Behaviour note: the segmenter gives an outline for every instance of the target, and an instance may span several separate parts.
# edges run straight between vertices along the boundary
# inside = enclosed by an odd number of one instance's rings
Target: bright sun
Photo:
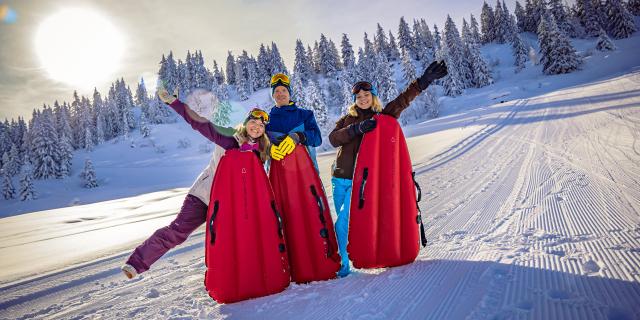
[[[36,33],[35,42],[36,51],[42,65],[46,70],[51,78],[82,88],[91,88],[109,80],[118,67],[124,48],[123,40],[117,29],[104,17],[94,11],[83,9],[65,9],[46,18],[40,25]]]

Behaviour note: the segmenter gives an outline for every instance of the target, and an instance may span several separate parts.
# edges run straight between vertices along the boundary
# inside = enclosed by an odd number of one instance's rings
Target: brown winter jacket
[[[349,126],[355,123],[359,123],[372,117],[375,113],[370,109],[365,110],[355,107],[359,116],[355,117],[348,114],[343,116],[336,122],[336,126],[329,135],[330,143],[337,148],[337,157],[333,165],[332,172],[332,176],[337,178],[352,179],[356,158],[363,135],[357,135],[352,138],[349,134]],[[421,92],[416,81],[413,81],[404,92],[386,105],[381,113],[389,115],[397,118]]]

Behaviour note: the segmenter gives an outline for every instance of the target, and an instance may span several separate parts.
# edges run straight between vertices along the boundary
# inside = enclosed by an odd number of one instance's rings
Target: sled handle
[[[418,217],[420,220],[420,227],[421,239],[421,243],[422,247],[426,247],[427,243],[427,240],[425,232],[424,225],[422,222],[421,216],[419,214]]]
[[[416,203],[420,202],[422,194],[420,185],[419,185],[415,179],[415,172],[416,171],[412,172],[412,179],[417,190],[417,192]]]
[[[271,205],[271,207],[276,217],[277,221],[277,225],[279,238],[283,238],[282,225],[282,221],[280,213],[277,210],[275,200],[272,200]]]
[[[323,214],[324,212],[324,205],[321,198],[318,194],[315,188],[315,186],[311,185],[310,188],[311,192],[315,199],[318,206],[320,215],[319,214],[320,220],[323,224],[323,225],[327,223],[326,222]]]
[[[366,183],[368,176],[368,168],[364,168],[363,175],[363,179],[361,185],[359,189],[359,198],[358,209],[362,209],[364,205],[365,199],[364,195],[364,191]]]
[[[213,213],[212,214],[209,222],[210,242],[211,245],[214,245],[215,243],[216,234],[213,225],[214,227],[214,221],[217,215],[219,208],[219,202],[217,199],[214,203]]]
[[[316,190],[314,185],[311,185],[310,188],[311,192],[315,199],[319,209],[319,218],[321,223],[323,227],[321,228],[320,233],[321,238],[325,239],[327,245],[326,254],[327,259],[332,256],[334,251],[329,239],[329,235],[328,230],[326,224],[326,220],[324,216],[325,207],[321,198],[318,194]]]
[[[421,195],[422,195],[420,186],[417,182],[415,178],[415,172],[416,171],[412,172],[412,179],[417,191],[416,203],[418,214],[416,218],[416,221],[420,226],[421,243],[422,247],[426,247],[427,243],[427,240],[425,232],[424,226],[421,215],[421,211],[419,205],[420,200],[421,202]]]

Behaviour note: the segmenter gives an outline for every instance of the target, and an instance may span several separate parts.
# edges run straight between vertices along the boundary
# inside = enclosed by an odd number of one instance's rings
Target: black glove
[[[351,125],[350,124],[349,131],[350,135],[353,136],[358,135],[362,135],[367,132],[369,132],[376,128],[377,123],[375,119],[371,118],[363,121],[359,123],[355,123]]]
[[[443,59],[440,61],[435,61],[430,64],[425,71],[422,76],[420,76],[417,80],[418,85],[421,90],[425,90],[433,81],[441,78],[447,75],[448,73],[447,67]]]
[[[295,132],[291,134],[290,135],[296,144],[301,143],[305,144],[303,143],[306,141],[306,137],[303,132]]]
[[[275,139],[271,141],[274,145],[278,145],[289,135],[282,135],[275,138]]]
[[[272,141],[271,142],[276,145],[279,145],[287,136],[291,136],[291,137],[295,143],[296,144],[300,143],[304,143],[306,140],[306,136],[301,132],[295,132],[288,135],[282,135],[276,138]]]

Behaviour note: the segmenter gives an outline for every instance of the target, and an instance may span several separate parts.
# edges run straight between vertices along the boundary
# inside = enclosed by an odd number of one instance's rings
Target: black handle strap
[[[419,217],[421,221],[420,222],[421,241],[421,243],[422,247],[426,247],[427,243],[427,240],[424,227],[424,225],[422,222],[420,214],[418,217]]]
[[[422,194],[420,185],[416,182],[415,177],[415,172],[412,172],[412,178],[415,186],[417,190],[417,199],[416,201],[417,203],[421,201],[421,196]]]
[[[280,213],[277,210],[275,200],[272,200],[271,205],[271,207],[276,217],[277,223],[278,232],[279,238],[283,238],[283,234],[282,221]]]
[[[210,243],[212,245],[216,244],[215,243],[216,234],[214,228],[214,222],[218,212],[219,208],[219,202],[217,199],[214,203],[213,213],[212,214],[209,223]]]
[[[365,200],[364,193],[364,191],[366,183],[368,176],[368,168],[364,168],[363,175],[363,179],[359,189],[359,199],[358,208],[361,209],[363,208]]]
[[[335,252],[330,240],[326,223],[326,220],[324,216],[325,207],[321,197],[320,197],[315,188],[315,186],[311,185],[310,190],[315,199],[319,209],[319,217],[322,227],[320,233],[321,238],[325,239],[326,246],[326,258],[332,257]]]
[[[315,199],[319,209],[320,213],[320,219],[323,223],[324,225],[325,221],[324,216],[323,217],[324,209],[324,205],[321,198],[318,194],[315,188],[315,186],[311,185],[310,188],[311,192]]]
[[[421,245],[425,248],[427,244],[427,240],[425,232],[424,225],[422,219],[422,214],[419,205],[420,200],[421,202],[421,188],[419,184],[417,182],[415,178],[415,172],[412,172],[412,179],[416,188],[417,192],[416,203],[418,214],[416,218],[417,222],[420,226],[421,241]]]

